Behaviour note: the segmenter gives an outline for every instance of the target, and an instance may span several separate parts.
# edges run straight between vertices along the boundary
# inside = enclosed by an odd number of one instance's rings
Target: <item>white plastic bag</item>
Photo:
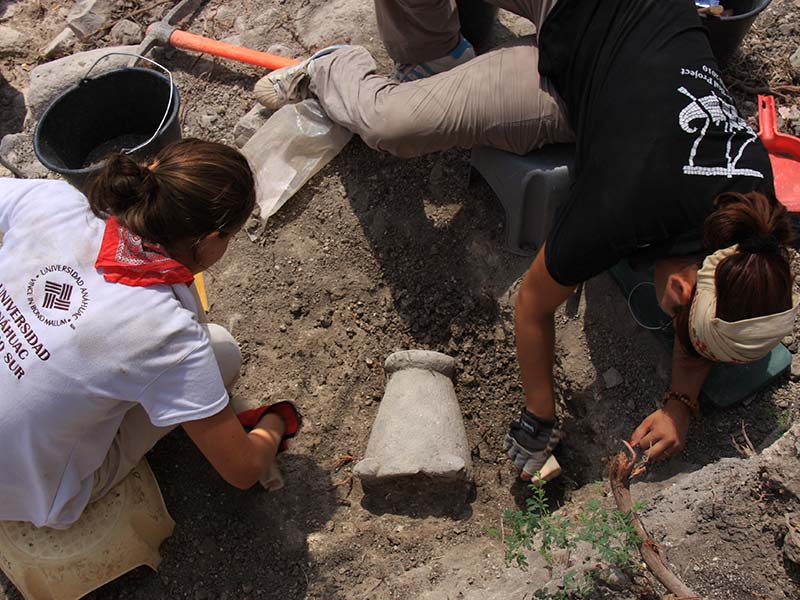
[[[248,159],[256,175],[257,189],[257,199],[260,209],[261,218],[265,220],[272,215],[303,185],[342,150],[352,136],[351,132],[331,121],[316,100],[308,99],[296,104],[286,105],[273,114],[241,149]]]

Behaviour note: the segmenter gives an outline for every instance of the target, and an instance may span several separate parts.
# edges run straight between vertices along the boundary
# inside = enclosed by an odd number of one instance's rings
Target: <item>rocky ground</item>
[[[94,592],[90,598],[301,599],[527,598],[553,574],[535,563],[528,572],[505,568],[501,543],[487,534],[504,512],[527,498],[502,453],[501,438],[520,405],[521,387],[513,348],[513,297],[529,260],[504,251],[502,210],[487,184],[470,176],[468,152],[456,151],[405,161],[374,152],[356,139],[262,228],[236,238],[224,260],[207,274],[211,318],[229,327],[241,344],[246,364],[234,395],[245,402],[294,399],[306,415],[306,428],[281,463],[287,487],[270,495],[259,489],[241,493],[224,484],[179,430],[160,443],[149,458],[177,528],[163,546],[160,574],[141,568]],[[800,385],[787,373],[760,393],[728,411],[706,407],[683,454],[656,468],[632,491],[649,502],[643,517],[685,581],[710,600],[790,599],[800,597],[798,570],[784,555],[785,514],[800,510],[800,490],[781,464],[765,467],[765,457],[743,458],[731,442],[745,431],[758,450],[776,442],[797,416]],[[552,503],[574,513],[591,497],[605,497],[604,460],[653,408],[668,382],[669,358],[659,341],[634,323],[614,282],[605,274],[589,282],[576,313],[558,313],[557,392],[569,436],[557,452],[565,474],[547,487]],[[457,358],[457,389],[472,450],[476,488],[466,509],[422,501],[401,505],[371,500],[350,477],[351,466],[361,457],[384,389],[383,361],[392,351],[409,348],[433,349]],[[76,51],[137,42],[143,26],[159,18],[172,3],[110,2],[107,16],[82,39],[64,32],[73,3],[50,0],[0,0],[0,137],[0,156],[13,171],[28,176],[48,176],[29,146],[35,118],[25,112],[40,91],[30,84],[33,67]],[[288,56],[301,56],[333,42],[367,45],[387,72],[391,65],[379,41],[370,0],[210,0],[187,23],[189,31]],[[755,94],[772,91],[778,100],[779,129],[800,136],[800,25],[798,0],[772,0],[724,75],[744,114],[755,124]],[[182,133],[240,145],[248,137],[246,124],[237,125],[253,106],[252,88],[262,71],[222,59],[168,50],[157,55],[172,70],[182,96]],[[502,11],[495,32],[497,40],[532,31],[530,25]],[[796,437],[782,439],[783,460],[797,463]],[[8,581],[0,576],[0,600],[21,598]],[[610,598],[648,597],[640,591],[615,591]],[[797,352],[794,336],[786,345]]]

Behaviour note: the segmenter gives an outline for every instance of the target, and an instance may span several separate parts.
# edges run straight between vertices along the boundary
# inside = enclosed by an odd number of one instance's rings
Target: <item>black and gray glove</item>
[[[552,454],[563,435],[558,422],[547,423],[541,420],[524,408],[519,418],[512,422],[504,443],[507,454],[517,467],[530,477],[540,471],[547,460]]]

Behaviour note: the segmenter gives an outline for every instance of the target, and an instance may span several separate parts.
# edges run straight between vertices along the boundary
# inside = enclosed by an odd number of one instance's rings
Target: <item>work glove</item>
[[[289,401],[282,401],[277,403],[243,411],[237,414],[237,418],[244,427],[249,430],[253,428],[267,413],[274,413],[281,417],[284,423],[285,429],[279,445],[278,452],[282,452],[288,448],[288,440],[296,436],[302,424],[302,416],[293,403]]]
[[[515,466],[522,470],[521,476],[525,479],[529,479],[541,470],[563,436],[558,421],[548,424],[543,422],[524,408],[519,418],[512,422],[504,441],[505,449],[509,458],[514,462]]]

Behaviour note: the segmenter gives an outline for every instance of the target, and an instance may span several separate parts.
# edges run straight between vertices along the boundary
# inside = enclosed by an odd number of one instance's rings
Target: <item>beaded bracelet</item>
[[[692,400],[687,394],[673,391],[666,391],[661,401],[661,407],[664,408],[670,399],[674,399],[682,403],[687,407],[688,407],[693,417],[699,416],[699,403],[697,399]]]

